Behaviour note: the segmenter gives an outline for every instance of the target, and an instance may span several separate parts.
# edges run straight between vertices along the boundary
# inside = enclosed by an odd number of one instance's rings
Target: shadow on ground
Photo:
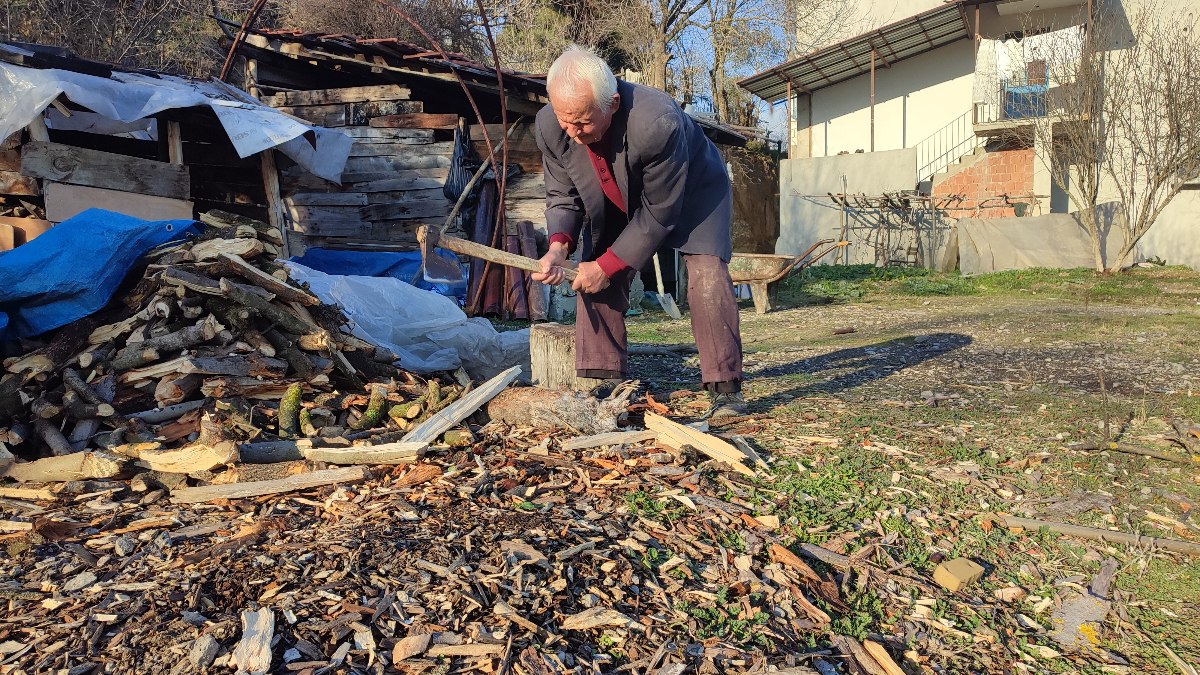
[[[772,396],[785,394],[796,397],[837,394],[871,383],[970,345],[974,341],[970,336],[956,333],[934,333],[920,336],[907,336],[863,346],[842,349],[790,362],[748,371],[746,376],[748,381],[805,375],[825,378],[816,382],[808,382],[792,389],[774,392]],[[634,376],[648,383],[652,389],[699,388],[699,369],[688,365],[688,355],[632,356]],[[752,358],[760,361],[777,360],[777,355],[759,353]]]
[[[784,364],[771,366],[749,374],[748,379],[765,379],[797,375],[826,376],[823,380],[806,384],[780,393],[798,397],[837,394],[871,383],[970,345],[974,341],[970,336],[954,333],[935,333],[921,336],[906,336],[864,346],[842,349]]]

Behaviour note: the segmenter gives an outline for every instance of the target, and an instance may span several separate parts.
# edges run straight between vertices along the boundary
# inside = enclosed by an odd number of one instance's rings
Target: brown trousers
[[[739,390],[742,377],[742,349],[737,308],[727,264],[716,256],[684,254],[688,275],[688,295],[690,319],[700,359],[703,384],[733,383],[733,387],[722,387],[722,390]],[[610,280],[609,286],[595,294],[577,294],[576,347],[576,370],[580,377],[629,377],[627,336],[624,318],[629,306],[630,287],[634,274],[633,270],[627,270]]]

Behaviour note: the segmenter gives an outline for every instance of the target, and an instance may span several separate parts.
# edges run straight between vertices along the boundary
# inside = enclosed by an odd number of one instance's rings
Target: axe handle
[[[426,228],[423,233],[424,237],[434,238],[433,245],[442,247],[460,254],[531,272],[542,272],[539,262],[534,259],[500,250],[485,245],[444,234],[439,234],[434,228]],[[569,267],[563,267],[564,276],[567,281],[574,281],[576,274],[576,270]]]

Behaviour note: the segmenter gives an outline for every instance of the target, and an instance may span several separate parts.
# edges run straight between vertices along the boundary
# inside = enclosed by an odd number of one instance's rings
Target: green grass
[[[1110,275],[1100,275],[1089,269],[1034,269],[1001,272],[965,278],[957,273],[939,273],[917,268],[878,268],[871,265],[823,266],[809,268],[782,283],[779,296],[785,303],[799,305],[826,302],[844,302],[893,296],[1038,295],[1048,298],[1081,300],[1085,302],[1110,302],[1140,299],[1156,303],[1194,303],[1200,300],[1200,279],[1189,269],[1178,267],[1137,268]]]

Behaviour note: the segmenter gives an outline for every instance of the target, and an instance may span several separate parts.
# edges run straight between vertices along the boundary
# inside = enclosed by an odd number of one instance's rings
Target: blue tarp
[[[197,232],[192,220],[148,221],[100,209],[89,209],[49,230],[28,243],[0,255],[0,341],[39,335],[95,313],[105,306],[140,257],[157,246]]]
[[[338,250],[318,248],[307,248],[303,256],[290,258],[292,261],[327,274],[345,276],[392,277],[425,290],[431,290],[443,295],[457,299],[460,305],[465,301],[466,291],[465,282],[453,285],[428,283],[421,274],[421,257],[419,252],[383,252]],[[458,261],[454,253],[439,248],[435,250],[439,255]],[[462,265],[464,280],[467,274],[466,266]]]

